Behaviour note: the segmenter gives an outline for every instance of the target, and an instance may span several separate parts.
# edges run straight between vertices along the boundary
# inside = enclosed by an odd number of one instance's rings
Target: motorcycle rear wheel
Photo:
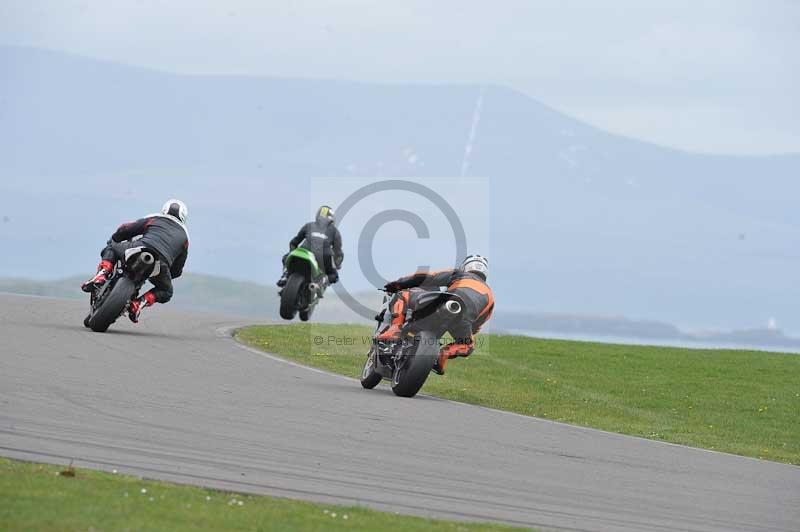
[[[289,277],[286,284],[281,291],[280,302],[280,316],[284,319],[289,320],[293,319],[298,309],[301,290],[306,282],[304,276],[298,273],[292,273]]]
[[[438,356],[439,351],[438,336],[429,331],[423,331],[417,335],[418,346],[415,352],[408,355],[402,367],[396,369],[392,381],[392,389],[395,394],[402,397],[412,397],[417,394],[425,382]]]
[[[88,319],[88,325],[94,332],[105,332],[108,328],[121,314],[135,292],[136,287],[133,281],[127,277],[122,276],[117,282],[103,302]]]

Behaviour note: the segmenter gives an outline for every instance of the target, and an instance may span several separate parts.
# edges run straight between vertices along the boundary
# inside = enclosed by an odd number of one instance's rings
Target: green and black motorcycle
[[[301,321],[308,321],[315,308],[329,284],[328,277],[320,267],[313,252],[301,247],[297,247],[286,256],[284,265],[288,273],[287,282],[280,292],[280,315],[283,319],[292,320],[298,312]]]

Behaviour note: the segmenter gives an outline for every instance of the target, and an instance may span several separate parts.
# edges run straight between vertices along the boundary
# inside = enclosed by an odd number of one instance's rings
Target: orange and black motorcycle
[[[403,326],[399,341],[381,341],[376,338],[389,327],[391,322],[390,297],[388,293],[384,296],[382,309],[376,317],[378,323],[361,377],[361,383],[364,388],[372,389],[385,379],[391,382],[392,390],[397,396],[412,397],[421,389],[438,358],[442,336],[456,323],[461,320],[465,310],[464,302],[455,294],[449,292],[420,290],[410,299],[407,311],[409,314]]]

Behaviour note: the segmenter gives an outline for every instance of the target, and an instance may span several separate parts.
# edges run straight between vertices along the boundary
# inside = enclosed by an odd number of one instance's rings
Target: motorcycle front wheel
[[[309,320],[314,310],[315,305],[311,305],[305,310],[303,310],[299,311],[299,316],[301,321],[305,321],[304,322]]]
[[[373,347],[368,356],[363,369],[360,381],[362,386],[366,389],[372,389],[378,385],[382,379],[381,375],[375,371],[374,366],[375,348]]]

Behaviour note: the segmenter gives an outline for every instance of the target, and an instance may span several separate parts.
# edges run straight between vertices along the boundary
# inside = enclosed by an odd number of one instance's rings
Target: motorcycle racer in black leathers
[[[470,255],[464,260],[459,268],[428,272],[418,272],[387,283],[384,287],[386,291],[394,294],[389,307],[392,313],[391,325],[376,338],[382,341],[395,341],[400,339],[401,331],[406,319],[406,308],[413,307],[416,294],[427,291],[437,291],[441,287],[447,287],[447,291],[458,295],[465,304],[466,312],[461,321],[449,330],[455,341],[441,348],[438,359],[432,370],[443,376],[447,360],[460,356],[467,357],[474,351],[474,336],[490,318],[494,308],[494,299],[492,291],[486,283],[488,272],[488,260],[479,255]]]
[[[160,213],[152,214],[138,220],[120,225],[111,236],[101,254],[101,261],[95,276],[82,284],[82,291],[90,292],[95,288],[103,285],[111,274],[117,261],[124,258],[126,249],[133,247],[144,246],[157,254],[161,263],[160,274],[148,280],[155,286],[141,297],[132,299],[129,308],[129,317],[132,322],[137,323],[142,310],[157,303],[166,303],[172,298],[173,292],[172,280],[181,276],[188,256],[189,238],[185,224],[188,213],[186,205],[180,200],[171,199],[164,204]]]
[[[321,206],[317,212],[315,221],[307,223],[301,227],[296,236],[292,238],[289,244],[290,252],[298,247],[302,247],[314,253],[318,264],[322,266],[331,284],[338,282],[338,271],[341,267],[343,261],[342,242],[340,233],[335,224],[335,211],[328,206]],[[284,267],[282,276],[276,284],[280,287],[284,287],[288,279],[288,272]],[[287,254],[282,257],[282,264],[285,264]]]

